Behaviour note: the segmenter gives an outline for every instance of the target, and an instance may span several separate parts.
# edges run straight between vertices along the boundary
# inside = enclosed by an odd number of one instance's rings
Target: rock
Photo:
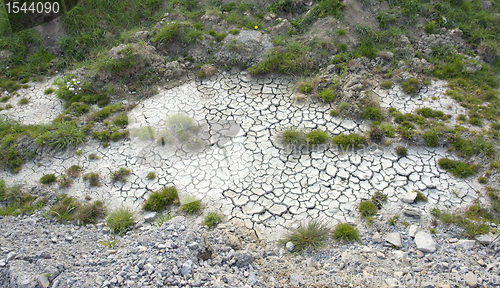
[[[291,242],[287,242],[286,245],[286,249],[290,252],[292,252],[294,249],[294,244]]]
[[[477,276],[472,272],[468,272],[464,277],[465,283],[470,287],[477,287],[478,285]]]
[[[393,233],[388,233],[386,237],[385,238],[386,241],[395,246],[399,248],[402,246],[400,235],[399,233],[395,232]]]
[[[433,238],[431,234],[423,231],[418,231],[420,232],[417,232],[414,239],[417,246],[417,249],[425,253],[431,253],[435,251],[436,249],[436,243]]]
[[[420,209],[411,207],[406,207],[403,209],[403,213],[410,216],[420,217],[422,212],[421,211]]]
[[[414,202],[417,196],[417,193],[413,192],[409,192],[411,193],[406,193],[401,195],[401,200],[406,203],[410,203],[410,204]]]
[[[409,230],[409,236],[414,237],[417,232],[422,231],[419,226],[415,225],[410,225]]]
[[[494,236],[490,234],[483,234],[485,235],[480,235],[475,237],[476,240],[480,243],[484,245],[489,245],[494,240]]]
[[[50,283],[48,278],[48,274],[42,274],[38,276],[38,280],[39,280],[41,286],[45,288],[49,287]]]
[[[381,242],[382,238],[381,240],[381,235],[377,232],[375,232],[372,237],[372,242],[373,240],[376,244],[377,243]]]
[[[454,244],[456,245],[455,246],[464,250],[470,250],[475,246],[476,242],[476,240],[461,240],[457,242],[459,243]]]
[[[198,244],[197,242],[193,242],[189,244],[188,243],[188,248],[191,250],[198,250],[199,245]]]
[[[242,246],[242,244],[239,238],[231,234],[230,234],[227,236],[226,243],[230,246],[235,250],[241,250]]]
[[[156,216],[157,212],[150,212],[144,215],[144,221],[147,223],[152,223],[154,220]]]
[[[239,267],[245,267],[252,263],[254,259],[253,255],[249,252],[243,251],[236,251],[235,255],[234,253],[234,257],[236,260],[236,265]]]
[[[193,262],[191,260],[187,260],[189,261],[184,262],[181,268],[181,275],[184,276],[190,275],[192,272],[193,267],[192,269]]]
[[[482,6],[482,9],[485,10],[490,10],[493,6],[493,4],[489,1],[483,1],[481,2]]]

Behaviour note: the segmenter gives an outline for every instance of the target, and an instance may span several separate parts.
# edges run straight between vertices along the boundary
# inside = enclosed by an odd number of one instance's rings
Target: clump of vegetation
[[[325,241],[327,240],[330,233],[330,229],[323,224],[317,221],[313,220],[306,224],[301,225],[295,230],[290,232],[282,239],[279,242],[284,245],[289,242],[292,242],[294,245],[294,251],[299,252],[309,248],[313,249],[317,249],[324,245]]]
[[[420,83],[420,82],[417,78],[413,77],[402,82],[401,85],[403,90],[406,94],[413,95],[417,93],[419,89]]]
[[[189,196],[189,195],[185,197],[184,198],[182,202],[185,204],[182,204],[181,209],[185,212],[192,214],[197,212],[200,211],[201,207],[201,201],[192,196]]]
[[[397,223],[399,219],[399,215],[395,215],[388,220],[388,224],[391,226],[395,226]]]
[[[44,90],[44,94],[49,95],[47,94],[51,94],[56,90],[52,88],[46,88],[48,89]]]
[[[415,112],[419,115],[421,115],[426,118],[435,118],[445,120],[451,117],[450,115],[445,115],[444,112],[438,110],[434,110],[430,108],[426,107],[422,108],[420,108],[415,110]]]
[[[330,103],[334,101],[336,97],[334,88],[333,87],[329,87],[319,92],[319,97],[326,103]]]
[[[343,133],[342,134],[335,136],[332,138],[332,142],[337,145],[346,149],[349,147],[358,148],[360,148],[367,143],[367,139],[363,136],[355,133],[347,134],[347,135]]]
[[[56,198],[56,202],[51,207],[49,213],[50,217],[55,217],[58,221],[63,222],[68,222],[74,219],[74,218],[81,206],[81,205],[76,198],[68,196],[65,194],[61,194]]]
[[[376,204],[371,201],[370,201],[364,200],[366,201],[362,201],[359,205],[358,210],[364,218],[367,218],[372,217],[376,215],[378,211]]]
[[[116,131],[118,132],[113,132],[109,137],[111,141],[115,142],[125,138],[129,135],[129,132],[127,131]]]
[[[63,150],[71,146],[75,147],[85,141],[85,135],[81,129],[76,127],[75,123],[71,122],[63,122],[54,127],[55,129],[51,131],[48,131],[42,134],[35,139],[35,144],[43,146],[47,145],[53,149],[58,150]]]
[[[489,227],[486,223],[482,223],[481,219],[484,219],[478,214],[486,212],[476,205],[473,205],[464,215],[456,213],[443,212],[436,208],[432,209],[432,215],[436,218],[440,220],[443,224],[448,225],[453,224],[461,227],[465,230],[465,234],[468,238],[472,239],[479,235],[485,234],[489,232]]]
[[[172,186],[170,187],[165,187],[160,191],[152,193],[143,205],[143,209],[147,211],[157,211],[157,212],[165,210],[167,206],[171,204],[175,204],[179,202],[177,189]]]
[[[209,227],[210,228],[217,226],[217,224],[221,223],[223,219],[223,216],[215,212],[210,212],[205,218],[203,224]]]
[[[129,120],[127,115],[125,114],[120,114],[114,118],[112,123],[118,127],[124,128],[129,124]]]
[[[78,165],[73,165],[65,171],[69,177],[75,178],[79,176],[82,171],[82,168]]]
[[[418,191],[413,191],[417,193],[417,195],[415,199],[415,202],[428,202],[428,200],[427,196],[425,196],[422,192]]]
[[[284,130],[278,137],[280,141],[284,144],[295,145],[300,145],[305,143],[306,141],[306,137],[304,133],[296,128],[291,128]]]
[[[112,182],[118,182],[116,181],[126,182],[127,180],[126,176],[130,175],[132,170],[122,167],[116,171],[112,172],[110,176],[111,176]]]
[[[437,147],[438,145],[438,135],[436,131],[425,131],[422,136],[427,146],[432,147]]]
[[[197,77],[202,78],[204,78],[212,76],[217,72],[217,70],[214,65],[206,64],[202,66],[201,66],[198,72],[197,73]]]
[[[381,87],[385,89],[391,89],[393,85],[392,81],[388,80],[389,81],[385,81],[381,83]]]
[[[146,176],[148,180],[152,180],[156,178],[156,173],[154,172],[148,172],[147,176]]]
[[[478,178],[478,182],[481,184],[486,184],[488,183],[488,179],[486,177],[482,176]]]
[[[438,164],[440,168],[444,169],[451,173],[453,175],[460,178],[466,178],[472,176],[476,173],[478,168],[476,164],[469,164],[465,162],[452,160],[447,158],[442,158],[438,160]]]
[[[96,121],[102,121],[107,118],[113,113],[117,111],[122,109],[122,105],[120,104],[112,104],[114,105],[109,105],[96,112],[93,117]]]
[[[73,183],[73,180],[66,175],[63,175],[59,177],[59,188],[66,188],[70,187]]]
[[[127,231],[133,226],[134,222],[133,213],[127,208],[121,208],[110,213],[106,221],[107,226],[109,227],[112,233],[116,234],[121,235]]]
[[[313,92],[314,87],[312,82],[302,82],[300,83],[298,88],[299,92],[305,94],[309,94]]]
[[[366,119],[376,121],[380,121],[384,119],[385,117],[383,113],[379,107],[370,106],[365,108],[364,108],[361,113],[361,117],[364,119]]]
[[[46,200],[44,197],[36,197],[30,194],[26,193],[22,193],[19,186],[8,187],[3,179],[0,179],[0,202],[3,202],[3,204],[0,208],[0,216],[5,216],[10,215],[15,216],[19,215],[23,213],[31,213],[38,209],[42,208],[45,204]]]
[[[306,134],[306,141],[309,147],[310,146],[311,147],[312,146],[322,144],[327,142],[330,137],[327,132],[319,130],[313,130]]]
[[[103,202],[98,200],[95,201],[84,205],[83,205],[76,216],[76,220],[77,218],[79,220],[81,225],[94,224],[98,223],[98,219],[103,219],[106,215],[106,209]]]
[[[90,160],[97,160],[101,158],[97,155],[93,153],[89,155],[88,158]]]
[[[370,137],[370,138],[373,142],[377,142],[377,143],[382,141],[384,137],[385,133],[384,132],[380,127],[376,126],[374,127],[372,127],[369,133]]]
[[[97,139],[101,141],[109,141],[111,132],[110,130],[106,130],[102,131],[95,131],[92,133],[92,137],[93,139]]]
[[[495,146],[493,142],[484,137],[476,136],[470,139],[466,139],[461,137],[454,137],[449,139],[452,145],[457,151],[459,156],[466,158],[476,155],[483,154],[491,158],[496,152]]]
[[[23,98],[19,100],[18,104],[21,105],[26,105],[30,102],[28,98]]]
[[[371,200],[377,207],[379,209],[383,208],[382,207],[383,202],[386,202],[388,198],[385,194],[379,191],[377,191],[373,194],[375,195],[372,195]]]
[[[40,179],[40,183],[48,185],[49,184],[51,184],[57,181],[57,177],[53,174],[45,174],[47,175],[43,175]]]
[[[383,122],[385,123],[379,123],[381,124],[377,125],[383,131],[385,136],[392,138],[395,137],[396,129],[389,123]]]
[[[358,240],[359,238],[359,233],[357,229],[352,225],[347,223],[339,223],[335,228],[333,232],[333,238],[338,240],[351,241]]]
[[[90,188],[91,187],[99,186],[100,184],[99,182],[100,178],[99,174],[94,172],[90,172],[92,173],[85,174],[83,177],[83,180],[88,180],[90,184]]]

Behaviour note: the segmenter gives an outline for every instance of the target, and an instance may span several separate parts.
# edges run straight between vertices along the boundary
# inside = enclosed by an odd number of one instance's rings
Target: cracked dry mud
[[[408,145],[408,157],[400,158],[395,154],[394,147],[401,144],[373,145],[354,151],[341,151],[332,145],[300,149],[285,147],[276,139],[281,130],[295,125],[305,130],[322,129],[332,135],[369,131],[369,121],[344,119],[329,116],[330,105],[314,100],[297,101],[292,80],[284,77],[252,78],[244,72],[220,73],[206,80],[192,80],[172,89],[161,89],[157,95],[142,101],[129,113],[129,130],[150,125],[158,135],[168,128],[165,121],[172,115],[183,114],[195,120],[201,130],[194,136],[197,140],[195,147],[175,141],[161,146],[156,135],[155,140],[141,140],[136,137],[111,143],[106,149],[93,139],[76,149],[83,151],[81,156],[74,155],[74,151],[66,151],[49,158],[27,162],[16,176],[4,171],[0,175],[11,184],[37,185],[41,176],[49,173],[62,174],[66,169],[75,164],[83,167],[83,173],[98,172],[102,178],[100,187],[91,187],[79,177],[70,188],[60,190],[73,196],[83,197],[88,194],[94,199],[105,201],[109,207],[128,206],[138,210],[150,193],[168,185],[176,185],[181,196],[193,195],[202,200],[206,211],[221,210],[228,220],[235,220],[269,237],[278,236],[285,228],[294,227],[308,219],[332,218],[342,222],[355,220],[357,204],[379,190],[388,195],[387,209],[399,212],[407,205],[400,200],[403,193],[419,190],[428,195],[429,203],[417,207],[429,211],[434,207],[449,209],[470,205],[479,195],[478,184],[469,180],[457,179],[437,166],[437,160],[443,157],[452,157],[444,149]],[[396,87],[388,92],[377,90],[383,108],[393,106],[404,112],[411,112],[420,107],[429,107],[451,113],[460,112],[460,106],[444,93],[444,81],[436,81],[417,96],[410,97]],[[35,84],[41,88],[20,92],[29,94],[32,107],[39,107],[38,103],[51,98],[52,109],[45,108],[45,117],[33,112],[31,118],[24,113],[25,109],[14,108],[6,111],[23,123],[46,122],[61,112],[61,102],[52,95],[42,95],[46,85]],[[127,167],[133,171],[126,182],[112,183],[108,174],[120,167]],[[146,174],[154,170],[158,179],[148,181]],[[87,160],[91,153],[99,154],[100,160]],[[437,101],[430,101],[431,96],[439,97]]]

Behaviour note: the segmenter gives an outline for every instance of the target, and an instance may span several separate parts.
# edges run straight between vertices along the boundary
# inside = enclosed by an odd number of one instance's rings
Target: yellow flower
[[[257,25],[253,28],[258,29],[258,26]]]

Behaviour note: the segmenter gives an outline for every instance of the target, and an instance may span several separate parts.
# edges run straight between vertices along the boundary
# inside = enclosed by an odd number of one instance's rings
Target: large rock
[[[423,231],[418,231],[420,232],[417,232],[414,239],[417,246],[417,249],[423,252],[427,253],[431,253],[435,251],[436,249],[436,243],[433,238],[431,234]]]
[[[393,233],[388,233],[386,237],[385,238],[386,241],[391,244],[399,248],[400,247],[402,246],[400,235],[399,233],[395,232]]]
[[[414,202],[417,196],[417,193],[413,192],[409,192],[411,193],[406,193],[401,195],[401,200],[406,203],[410,203],[410,204]]]
[[[490,234],[486,234],[484,235],[480,235],[474,238],[478,241],[478,242],[484,245],[489,245],[494,240],[494,236]]]
[[[469,250],[471,249],[475,246],[476,242],[476,240],[460,240],[459,242],[454,245],[457,247],[465,250]]]

